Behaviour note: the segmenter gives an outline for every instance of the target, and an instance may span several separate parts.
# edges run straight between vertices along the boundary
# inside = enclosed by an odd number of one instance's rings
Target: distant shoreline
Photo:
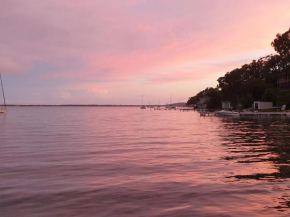
[[[59,104],[61,105],[55,104],[8,104],[7,107],[139,107],[142,105],[122,105],[106,104],[102,105],[98,104]],[[184,105],[181,105],[181,103],[175,103],[171,103],[173,104],[169,104],[169,105],[181,107],[185,106],[185,104],[186,103],[182,103]],[[144,105],[147,106],[152,106],[154,107],[159,106],[163,107],[167,105]],[[4,107],[3,103],[0,107]]]
[[[37,104],[33,105],[35,104],[27,105],[17,105],[12,104],[8,105],[5,106],[9,107],[139,107],[142,105],[100,105],[94,104],[90,105],[74,104],[55,105],[41,105],[43,104],[39,105]],[[5,105],[0,105],[1,106],[3,107]]]

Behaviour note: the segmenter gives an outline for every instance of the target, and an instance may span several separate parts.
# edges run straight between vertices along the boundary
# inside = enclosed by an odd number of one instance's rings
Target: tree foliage
[[[280,56],[286,56],[290,54],[290,28],[288,31],[282,34],[278,34],[276,35],[276,39],[273,41],[271,45],[273,46],[276,52],[280,54]]]
[[[290,98],[284,97],[282,96],[287,92],[287,96],[289,91],[282,91],[277,86],[277,77],[284,75],[290,75],[290,28],[288,31],[282,34],[278,34],[271,44],[278,54],[270,55],[260,58],[233,70],[218,78],[218,84],[216,88],[207,88],[193,97],[190,97],[187,103],[189,105],[196,104],[198,100],[201,96],[211,96],[216,97],[208,103],[212,107],[219,108],[222,100],[229,101],[236,107],[241,103],[244,107],[248,107],[255,100],[273,101],[274,103],[281,104],[286,104],[290,106]]]

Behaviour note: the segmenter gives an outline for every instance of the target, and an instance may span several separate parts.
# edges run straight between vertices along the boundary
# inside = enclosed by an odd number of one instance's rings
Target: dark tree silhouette
[[[282,76],[289,76],[290,80],[290,28],[288,31],[282,34],[278,34],[271,44],[278,54],[274,55],[269,55],[258,59],[226,73],[223,77],[218,78],[218,84],[217,88],[207,88],[188,100],[187,104],[190,105],[195,104],[201,96],[212,96],[215,94],[214,104],[212,99],[210,103],[211,107],[216,108],[220,107],[220,101],[224,100],[231,101],[232,105],[237,107],[242,104],[244,107],[248,107],[254,100],[268,100],[278,104],[278,105],[287,104],[288,109],[290,106],[290,98],[284,97],[290,95],[290,90],[281,90],[277,85],[277,79]],[[216,101],[219,100],[219,103]]]
[[[286,56],[290,54],[290,28],[288,31],[282,34],[278,34],[277,33],[276,38],[272,43],[272,45],[277,53],[278,53],[282,56]]]

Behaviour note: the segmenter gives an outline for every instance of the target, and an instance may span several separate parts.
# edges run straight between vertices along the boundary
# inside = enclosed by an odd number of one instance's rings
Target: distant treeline
[[[217,80],[218,84],[216,88],[207,88],[194,96],[189,98],[187,105],[195,105],[200,97],[212,97],[208,103],[207,108],[221,108],[221,101],[230,101],[234,107],[238,107],[249,108],[254,101],[270,101],[277,105],[281,105],[286,104],[289,109],[290,107],[290,81],[286,81],[290,78],[290,28],[288,31],[282,34],[278,34],[271,44],[277,53],[274,55],[269,55],[253,61],[229,72],[228,72]],[[282,86],[277,82],[278,80],[282,82]]]

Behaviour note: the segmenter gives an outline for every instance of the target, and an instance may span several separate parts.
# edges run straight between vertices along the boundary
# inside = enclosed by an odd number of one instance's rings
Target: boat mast
[[[4,91],[2,79],[1,74],[0,72],[0,77],[2,90],[4,102],[5,109],[6,111],[6,103]]]

